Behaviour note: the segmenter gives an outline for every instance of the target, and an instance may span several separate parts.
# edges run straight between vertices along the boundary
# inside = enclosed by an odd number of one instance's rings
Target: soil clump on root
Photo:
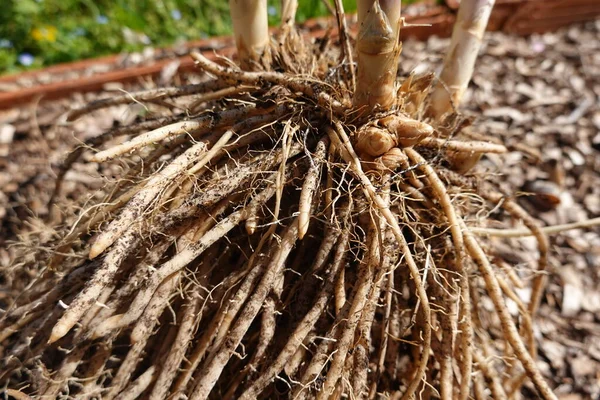
[[[80,214],[63,216],[56,235],[34,245],[48,249],[22,259],[15,273],[36,274],[0,320],[1,381],[30,395],[66,398],[236,398],[327,398],[334,396],[409,398],[418,392],[422,397],[463,398],[483,396],[489,389],[494,398],[508,398],[529,378],[544,399],[555,398],[535,365],[536,349],[532,323],[546,281],[543,274],[535,275],[528,304],[514,294],[506,264],[487,241],[474,235],[465,223],[496,207],[523,221],[536,237],[540,254],[539,271],[546,269],[548,242],[538,225],[511,197],[490,183],[466,173],[483,153],[502,153],[507,149],[484,137],[474,138],[462,132],[469,121],[454,112],[435,122],[427,118],[428,93],[434,81],[432,74],[401,77],[390,111],[365,115],[352,104],[353,74],[347,63],[340,63],[341,49],[326,40],[307,43],[292,30],[284,30],[271,49],[271,63],[246,72],[225,58],[216,63],[194,53],[199,68],[215,78],[192,86],[171,89],[169,97],[189,96],[184,114],[162,101],[169,112],[111,130],[91,140],[69,156],[57,180],[54,207],[60,207],[60,183],[71,164],[93,148],[102,149],[91,157],[115,178],[100,194],[85,200]],[[72,118],[95,109],[128,102],[130,95],[97,102],[71,113]],[[133,94],[150,102],[165,99],[158,91]],[[518,305],[519,327],[505,304],[508,298]],[[500,354],[510,360],[502,365],[487,360]],[[481,310],[482,302],[492,302],[495,314]]]

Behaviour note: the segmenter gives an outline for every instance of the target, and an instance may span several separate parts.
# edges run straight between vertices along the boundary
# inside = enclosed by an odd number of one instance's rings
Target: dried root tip
[[[55,342],[63,337],[69,332],[71,328],[74,324],[64,323],[57,323],[53,328],[47,343],[51,344]]]
[[[246,231],[248,235],[253,235],[255,232],[257,227],[258,217],[258,216],[254,214],[249,217],[246,221],[245,226]]]
[[[245,229],[248,235],[253,235],[257,229],[259,221],[261,216],[259,214],[261,208],[263,204],[259,202],[250,202],[246,207],[246,213],[247,217],[245,225]]]
[[[94,242],[90,248],[89,255],[88,253],[88,258],[91,260],[95,258],[104,252],[104,250],[108,248],[111,244],[112,246],[113,241],[109,241],[108,240],[104,241],[98,241]]]

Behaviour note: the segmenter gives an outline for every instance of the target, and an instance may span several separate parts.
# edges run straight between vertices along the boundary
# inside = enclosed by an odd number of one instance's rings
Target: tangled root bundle
[[[24,289],[0,320],[1,382],[15,394],[47,398],[149,399],[263,398],[471,398],[512,399],[525,382],[532,382],[542,398],[555,398],[535,365],[536,349],[532,323],[544,286],[544,274],[535,275],[528,304],[514,293],[515,276],[488,241],[474,235],[468,226],[486,209],[501,208],[530,228],[540,244],[539,271],[546,267],[547,241],[534,220],[505,193],[465,172],[484,152],[505,152],[505,147],[461,133],[468,121],[455,113],[433,121],[426,112],[433,75],[401,77],[390,109],[366,114],[352,104],[353,74],[347,63],[339,63],[340,50],[326,41],[307,43],[293,30],[284,30],[270,53],[269,62],[249,72],[224,59],[217,63],[194,53],[198,68],[213,78],[192,86],[136,93],[99,102],[71,113],[71,119],[96,109],[135,100],[169,106],[165,98],[187,98],[186,111],[114,128],[70,154],[57,180],[57,194],[67,169],[92,147],[100,149],[91,160],[106,165],[117,158],[122,171],[100,199],[89,205],[51,244],[54,250],[26,258],[14,267],[40,274]],[[506,306],[507,299],[517,304],[519,327]]]

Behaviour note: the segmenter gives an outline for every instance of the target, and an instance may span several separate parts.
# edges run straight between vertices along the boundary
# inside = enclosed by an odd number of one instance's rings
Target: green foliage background
[[[192,40],[209,36],[228,34],[230,29],[227,0],[0,0],[0,74],[45,66],[58,63],[122,52],[139,50],[145,46],[167,46],[179,40]],[[298,21],[327,14],[327,9],[321,0],[299,0]],[[279,0],[269,0],[271,23],[278,23]],[[355,11],[356,0],[343,0],[347,11]],[[131,40],[131,35],[125,35],[124,30],[134,31],[136,40]]]

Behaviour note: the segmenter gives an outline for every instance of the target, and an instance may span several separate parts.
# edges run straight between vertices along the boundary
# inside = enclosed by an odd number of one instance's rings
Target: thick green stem
[[[495,0],[462,0],[454,27],[449,49],[445,58],[443,68],[431,99],[430,111],[432,116],[437,119],[447,112],[458,106],[472,76],[475,63]]]
[[[245,69],[254,69],[261,64],[268,64],[270,61],[269,37],[268,24],[267,0],[229,0],[230,10],[233,26],[235,41],[241,66]]]
[[[357,108],[362,108],[364,112],[376,109],[388,109],[395,103],[395,84],[399,58],[401,47],[399,41],[401,6],[401,0],[358,0],[358,19],[360,30],[357,39],[356,49],[358,65],[358,72],[354,103]]]

